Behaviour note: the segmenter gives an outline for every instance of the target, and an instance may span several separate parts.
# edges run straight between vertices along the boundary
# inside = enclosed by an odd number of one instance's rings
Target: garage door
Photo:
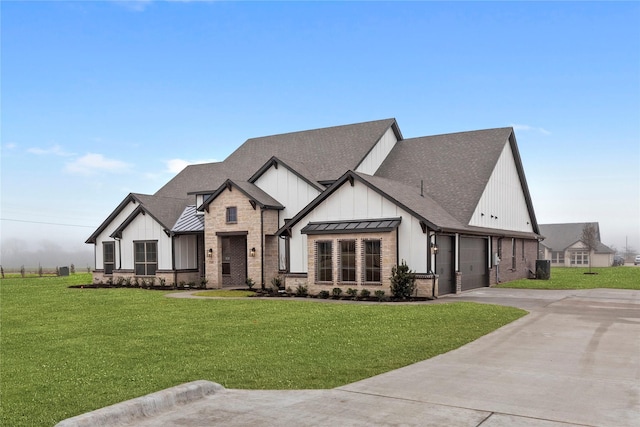
[[[479,238],[462,237],[460,240],[460,270],[462,274],[461,281],[462,291],[476,288],[488,286],[487,257],[487,239]]]

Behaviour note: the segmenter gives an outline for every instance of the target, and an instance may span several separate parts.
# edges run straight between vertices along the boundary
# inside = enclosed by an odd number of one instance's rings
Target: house
[[[95,246],[94,280],[117,280],[122,277],[162,278],[166,283],[198,282],[205,278],[209,288],[240,286],[248,279],[267,287],[275,276],[281,278],[288,289],[303,285],[313,294],[333,287],[389,291],[391,268],[404,260],[418,276],[418,295],[435,296],[527,277],[535,266],[540,235],[513,129],[502,128],[405,139],[395,118],[249,139],[222,162],[188,166],[153,195],[129,194],[86,241]]]
[[[541,258],[550,260],[552,266],[576,267],[587,267],[591,262],[591,267],[607,267],[612,265],[615,252],[601,242],[599,224],[597,221],[590,223],[578,223],[544,224],[539,225],[541,233],[545,236],[545,240],[541,245]],[[586,246],[581,240],[583,230],[586,225],[591,225],[595,227],[598,246],[590,252]]]

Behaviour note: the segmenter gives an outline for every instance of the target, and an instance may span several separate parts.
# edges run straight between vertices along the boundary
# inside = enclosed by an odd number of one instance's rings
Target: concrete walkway
[[[452,426],[470,427],[537,426],[640,426],[640,291],[613,290],[551,291],[484,288],[445,298],[430,303],[469,301],[516,306],[530,311],[529,315],[456,350],[403,368],[331,390],[263,391],[225,389],[217,385],[208,386],[211,390],[185,404],[171,404],[134,419],[119,418],[118,425],[155,426]],[[60,426],[101,425],[116,425],[107,417],[91,419],[91,413],[80,416],[93,424],[74,423],[73,418],[62,422]],[[129,410],[126,402],[110,407],[111,414]],[[173,393],[171,389],[159,393]]]

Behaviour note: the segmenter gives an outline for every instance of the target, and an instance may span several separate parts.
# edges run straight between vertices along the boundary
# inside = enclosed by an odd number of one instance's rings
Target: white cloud
[[[37,155],[50,155],[48,154],[66,157],[75,155],[73,153],[67,152],[63,150],[61,146],[56,144],[49,148],[44,149],[40,148],[34,147],[27,149],[29,153]]]
[[[66,164],[65,170],[70,173],[84,175],[92,175],[101,172],[113,173],[126,172],[132,167],[132,165],[118,160],[106,158],[101,154],[89,153],[72,161]]]
[[[116,4],[125,8],[129,10],[137,12],[141,12],[145,10],[154,0],[111,0]]]
[[[517,131],[536,131],[541,133],[545,135],[549,135],[552,133],[541,127],[535,127],[527,125],[513,124],[510,126],[512,127]]]
[[[183,169],[189,165],[207,163],[214,162],[218,161],[214,159],[202,160],[191,161],[180,159],[171,159],[166,162],[167,168],[167,172],[174,174],[180,173]]]

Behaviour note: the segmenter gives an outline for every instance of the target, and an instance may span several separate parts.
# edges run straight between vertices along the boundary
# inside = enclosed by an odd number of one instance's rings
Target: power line
[[[63,226],[74,227],[93,228],[97,228],[94,226],[85,225],[69,224],[56,223],[48,222],[34,221],[5,218],[0,218],[1,221],[10,221],[15,222],[30,223],[37,224],[52,225]]]

